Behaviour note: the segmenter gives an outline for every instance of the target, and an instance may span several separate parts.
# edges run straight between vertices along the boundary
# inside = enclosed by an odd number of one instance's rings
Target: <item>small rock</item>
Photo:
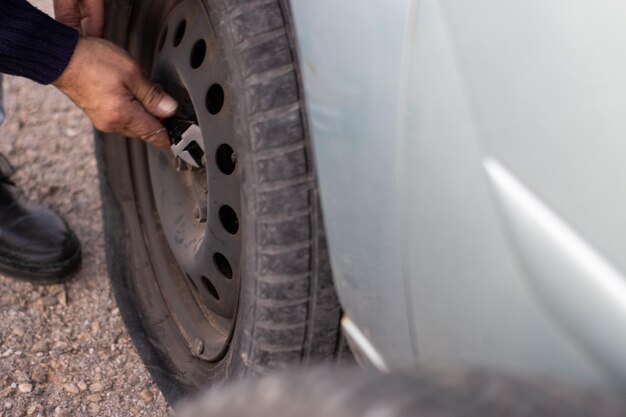
[[[151,391],[147,389],[140,392],[139,395],[143,401],[148,402],[152,401],[154,398],[154,397]]]
[[[67,343],[63,341],[58,341],[54,343],[53,348],[59,350],[64,350],[68,348],[68,343]]]
[[[100,331],[100,324],[97,322],[92,322],[90,328],[91,326],[91,329],[92,333],[96,333]]]
[[[91,394],[86,397],[87,401],[92,402],[98,402],[102,401],[102,396],[99,394]]]
[[[0,299],[0,305],[7,306],[19,305],[21,300],[17,297],[9,294],[10,295],[3,295]]]
[[[64,381],[63,375],[62,373],[58,371],[53,370],[46,374],[48,380],[58,386],[61,386]]]
[[[11,409],[13,406],[13,401],[9,400],[6,400],[4,403],[4,408],[7,409]]]
[[[42,339],[33,344],[31,348],[31,352],[38,353],[44,353],[48,351],[49,349],[49,345],[47,341]]]
[[[70,415],[69,411],[57,406],[54,410],[54,415],[58,417],[66,417]]]
[[[33,385],[29,383],[22,383],[18,385],[18,391],[21,393],[28,393],[32,392],[33,388]]]
[[[61,306],[67,306],[67,293],[64,289],[57,294],[57,300]]]
[[[11,387],[7,387],[1,390],[0,391],[0,398],[3,398],[7,396],[12,393],[13,389]]]
[[[12,333],[17,336],[19,337],[23,337],[25,335],[25,331],[23,327],[17,326],[13,328]]]
[[[81,381],[76,384],[79,389],[81,392],[87,390],[87,388],[88,388],[86,383],[82,381]]]
[[[26,372],[25,372],[21,370],[16,370],[13,374],[14,379],[15,379],[20,383],[25,383],[30,382],[29,377]]]
[[[37,412],[40,407],[40,405],[38,404],[32,404],[27,410],[27,415],[32,415],[36,412]]]
[[[104,385],[101,383],[97,382],[90,385],[89,388],[90,391],[95,393],[100,392],[104,390]]]
[[[96,403],[90,403],[88,407],[89,411],[93,414],[95,414],[99,413],[100,409],[100,406]]]
[[[68,383],[63,386],[63,387],[65,391],[71,394],[77,394],[80,392],[78,387],[74,384],[72,383]]]
[[[35,367],[32,372],[31,374],[31,378],[34,382],[39,383],[45,383],[47,379],[47,374],[44,368],[40,367]]]
[[[45,306],[52,306],[58,303],[58,300],[56,296],[52,295],[48,296],[41,298],[40,302]]]

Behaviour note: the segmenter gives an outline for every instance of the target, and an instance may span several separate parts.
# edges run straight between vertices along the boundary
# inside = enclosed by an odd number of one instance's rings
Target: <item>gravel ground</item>
[[[167,405],[144,368],[127,334],[112,296],[106,268],[97,176],[90,123],[66,97],[51,87],[41,86],[24,79],[5,77],[5,105],[8,118],[0,130],[0,150],[20,169],[14,178],[29,197],[52,207],[66,219],[83,244],[83,266],[70,283],[45,287],[35,287],[0,275],[0,417],[17,416],[129,416],[168,416]]]

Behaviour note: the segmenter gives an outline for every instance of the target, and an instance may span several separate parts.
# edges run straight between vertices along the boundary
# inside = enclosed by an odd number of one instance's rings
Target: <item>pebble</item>
[[[96,403],[90,403],[88,407],[89,411],[94,414],[96,414],[100,412],[100,406]]]
[[[20,383],[25,383],[29,382],[29,377],[27,373],[22,370],[16,370],[13,375],[14,379],[18,381]]]
[[[100,392],[104,390],[104,385],[101,383],[97,382],[90,385],[89,388],[90,391],[95,393]]]
[[[47,341],[42,339],[33,344],[31,348],[31,352],[38,353],[43,353],[48,351],[49,349],[49,345]]]
[[[88,388],[86,383],[82,381],[81,381],[76,384],[80,391],[84,391]]]
[[[143,401],[148,402],[152,401],[154,398],[154,397],[151,391],[147,389],[142,391],[141,391],[139,395]]]
[[[66,417],[70,416],[70,415],[69,411],[63,408],[57,406],[54,410],[54,415],[58,417]]]
[[[65,306],[63,307],[67,306],[67,294],[65,290],[63,290],[57,294],[57,301],[58,301],[60,305]]]
[[[19,337],[23,337],[25,335],[25,331],[23,327],[17,326],[18,327],[14,327],[12,332],[15,336]]]
[[[18,385],[18,391],[22,393],[28,393],[32,392],[33,388],[33,385],[29,383],[22,383]]]
[[[0,391],[0,399],[5,397],[9,395],[13,390],[11,387],[7,387],[1,390]]]
[[[91,394],[86,397],[87,401],[92,402],[98,402],[102,401],[103,397],[99,394]]]
[[[58,300],[56,296],[52,295],[44,297],[38,301],[45,306],[49,306],[48,307],[58,304]]]
[[[39,383],[45,383],[47,380],[47,374],[45,369],[39,366],[38,366],[33,369],[33,370],[31,374],[31,378],[34,382]]]
[[[77,394],[80,392],[78,387],[74,384],[72,383],[68,383],[63,386],[63,387],[65,391],[71,394]]]

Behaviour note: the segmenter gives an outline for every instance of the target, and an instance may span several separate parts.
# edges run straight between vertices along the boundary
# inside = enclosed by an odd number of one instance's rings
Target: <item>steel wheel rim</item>
[[[161,292],[171,314],[193,355],[208,361],[218,361],[227,349],[234,326],[238,304],[241,270],[240,189],[241,181],[237,157],[238,145],[235,140],[234,122],[226,87],[228,83],[224,64],[205,9],[199,0],[187,0],[174,7],[165,20],[156,42],[152,73],[152,77],[180,102],[178,115],[194,118],[201,129],[205,153],[203,158],[204,168],[192,169],[173,157],[171,152],[149,147],[145,150],[143,166],[137,169],[146,174],[153,201],[141,211],[156,218],[152,221],[143,222],[151,257],[166,269],[157,274]]]

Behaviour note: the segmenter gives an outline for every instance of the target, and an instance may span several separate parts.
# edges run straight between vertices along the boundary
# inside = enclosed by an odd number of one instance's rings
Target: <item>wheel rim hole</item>
[[[206,95],[206,105],[207,109],[210,113],[215,115],[219,113],[223,107],[224,101],[224,92],[222,87],[218,84],[213,84],[209,89]]]
[[[231,280],[233,274],[232,268],[228,260],[223,254],[219,253],[215,253],[213,256],[214,263],[223,276]]]
[[[236,166],[236,161],[234,151],[228,144],[223,144],[218,147],[216,154],[216,162],[221,172],[227,175],[233,174]]]
[[[186,274],[188,281],[192,287],[196,292],[199,290],[196,283],[195,282],[190,276],[189,274]]]
[[[210,279],[205,276],[202,276],[202,282],[204,286],[207,290],[216,300],[220,299],[218,291],[210,280]]]
[[[206,44],[204,40],[201,39],[196,42],[192,48],[190,59],[190,64],[193,69],[199,68],[202,64],[205,58],[206,52]]]
[[[182,20],[179,24],[176,30],[176,32],[174,38],[174,46],[177,47],[181,43],[185,33],[186,27],[186,20]]]
[[[222,225],[227,232],[234,235],[238,232],[239,228],[239,222],[238,217],[235,211],[228,205],[223,205],[219,210],[219,218]]]
[[[160,52],[163,48],[167,37],[168,31],[168,27],[166,26],[161,35],[161,37],[159,41],[158,51]]]

